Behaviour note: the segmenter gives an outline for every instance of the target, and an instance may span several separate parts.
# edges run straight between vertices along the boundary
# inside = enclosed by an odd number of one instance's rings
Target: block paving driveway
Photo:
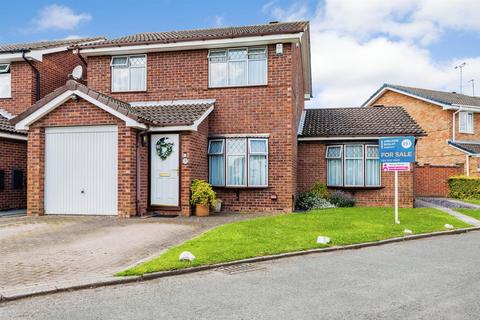
[[[227,222],[255,217],[253,215],[232,214],[199,218],[193,217],[120,219],[116,217],[76,216],[8,217],[0,218],[0,295],[9,296],[28,293],[61,287],[84,284],[111,279],[115,273],[142,260],[158,254],[170,246],[180,243],[203,231]]]

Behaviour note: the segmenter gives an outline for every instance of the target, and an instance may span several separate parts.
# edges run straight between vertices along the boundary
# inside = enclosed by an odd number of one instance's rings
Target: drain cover
[[[247,264],[241,264],[228,266],[220,267],[216,269],[215,270],[222,273],[230,275],[255,271],[264,270],[267,268],[262,266],[251,264],[245,263]]]

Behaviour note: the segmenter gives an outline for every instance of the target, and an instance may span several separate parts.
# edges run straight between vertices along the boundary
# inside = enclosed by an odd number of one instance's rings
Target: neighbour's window
[[[377,145],[352,144],[348,145],[337,145],[327,146],[326,154],[327,164],[327,185],[332,187],[336,186],[355,187],[372,187],[381,185],[380,165]]]
[[[111,63],[112,71],[111,73],[112,77],[112,92],[133,91],[146,91],[146,55],[133,55],[131,56],[118,56],[112,57]]]
[[[459,113],[459,132],[466,133],[474,133],[474,116],[472,112],[465,112],[463,111]]]
[[[0,98],[10,98],[11,96],[11,77],[10,64],[0,64]]]
[[[241,187],[268,187],[268,140],[263,138],[228,138],[226,139],[213,139],[209,141],[208,153],[209,155],[209,182],[214,186]]]
[[[252,47],[250,48],[238,48],[215,50],[209,50],[209,86],[212,87],[239,86],[252,85],[262,85],[267,83],[267,47]]]

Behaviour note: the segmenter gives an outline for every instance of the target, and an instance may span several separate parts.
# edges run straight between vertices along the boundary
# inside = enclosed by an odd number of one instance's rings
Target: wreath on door
[[[156,152],[159,157],[163,160],[167,159],[171,154],[172,154],[173,150],[174,143],[168,141],[168,137],[163,137],[158,140],[156,144]]]

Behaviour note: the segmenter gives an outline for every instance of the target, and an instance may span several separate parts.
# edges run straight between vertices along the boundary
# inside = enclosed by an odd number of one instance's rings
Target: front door
[[[150,206],[158,206],[179,207],[179,134],[151,134],[150,157],[151,175]]]

